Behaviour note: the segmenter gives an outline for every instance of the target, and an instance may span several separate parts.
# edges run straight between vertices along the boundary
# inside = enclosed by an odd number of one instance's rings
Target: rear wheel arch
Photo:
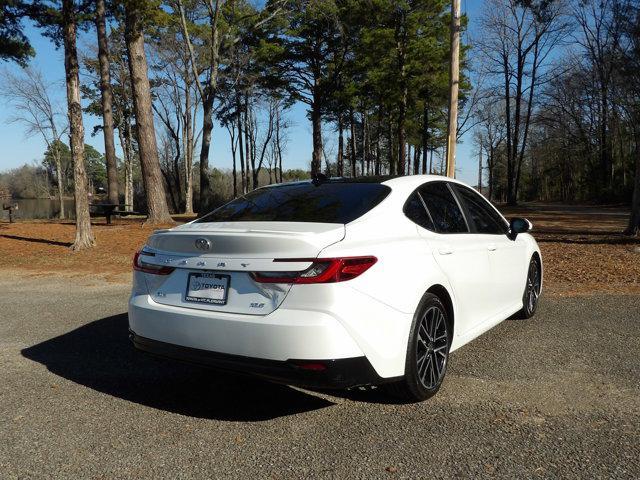
[[[453,337],[453,305],[451,297],[445,287],[439,284],[433,284],[423,295],[416,309],[409,333],[406,351],[404,375],[399,379],[391,383],[385,384],[385,389],[391,394],[410,402],[421,401],[431,397],[438,392],[445,377],[448,357]],[[444,316],[446,322],[441,322]]]
[[[534,251],[532,255],[532,257],[536,262],[538,266],[541,275],[541,277],[543,272],[542,267],[542,263],[540,255],[538,252],[539,251]]]
[[[455,322],[455,315],[453,303],[451,296],[448,291],[443,285],[439,284],[435,284],[430,287],[425,293],[430,293],[438,297],[443,304],[445,308],[447,313],[447,317],[449,325],[449,329],[452,340],[454,336]]]

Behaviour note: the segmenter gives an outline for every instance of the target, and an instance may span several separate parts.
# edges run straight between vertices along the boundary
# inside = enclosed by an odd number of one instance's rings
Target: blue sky
[[[26,137],[24,125],[9,123],[12,113],[10,104],[5,98],[0,98],[0,143],[2,147],[0,155],[0,171],[17,167],[27,163],[40,162],[46,147],[43,139],[37,136]],[[36,56],[31,61],[31,66],[41,71],[54,87],[54,100],[64,106],[65,99],[63,54],[31,24],[25,24],[27,33],[36,52]],[[306,106],[298,103],[287,113],[291,126],[288,135],[289,140],[283,163],[285,168],[307,168],[311,157],[312,146],[310,122],[306,119]],[[457,160],[457,178],[475,185],[477,181],[477,158],[472,145],[470,135],[466,135],[458,145]],[[210,156],[210,165],[220,168],[231,168],[231,156],[228,137],[226,130],[216,126],[213,137],[213,147]],[[84,119],[87,143],[95,147],[99,152],[104,152],[102,135],[91,136],[92,128],[100,123],[99,119],[85,114]],[[462,9],[469,17],[471,30],[481,2],[477,0],[462,1]],[[95,33],[91,31],[80,35],[78,48],[94,43]],[[20,67],[10,63],[0,63],[0,70],[19,71]],[[119,144],[117,144],[118,155],[122,156]]]

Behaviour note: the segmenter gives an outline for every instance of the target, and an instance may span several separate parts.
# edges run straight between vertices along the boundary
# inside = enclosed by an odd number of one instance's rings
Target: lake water
[[[45,219],[58,218],[60,210],[59,200],[41,199],[12,199],[10,204],[18,204],[18,209],[14,211],[14,217],[24,219]],[[64,199],[65,211],[65,218],[70,219],[75,218],[74,203],[74,199]],[[8,219],[8,212],[2,211],[2,219]]]

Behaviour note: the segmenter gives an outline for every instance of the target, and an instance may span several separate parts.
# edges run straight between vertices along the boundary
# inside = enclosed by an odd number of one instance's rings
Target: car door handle
[[[453,253],[453,250],[449,249],[439,249],[438,251],[440,255],[449,255]]]
[[[497,246],[494,244],[489,244],[488,243],[487,248],[489,251],[493,251],[497,250]]]

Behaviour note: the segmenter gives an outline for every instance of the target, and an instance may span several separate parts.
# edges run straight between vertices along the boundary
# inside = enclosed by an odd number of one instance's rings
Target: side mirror
[[[518,234],[522,233],[526,233],[530,232],[533,228],[532,222],[524,218],[516,217],[510,220],[510,226],[508,236],[511,240],[515,240]]]

